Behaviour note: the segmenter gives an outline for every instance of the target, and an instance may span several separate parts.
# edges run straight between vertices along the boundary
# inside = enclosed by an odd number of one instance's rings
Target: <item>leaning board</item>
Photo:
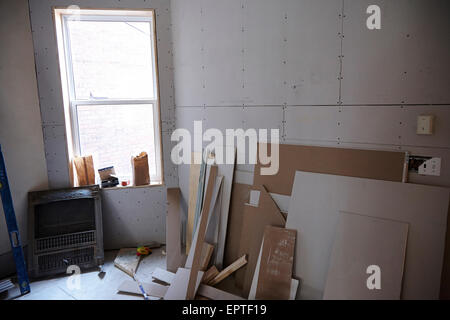
[[[268,192],[286,195],[290,195],[293,188],[294,177],[296,171],[302,171],[346,176],[402,182],[405,157],[405,152],[370,150],[366,150],[312,146],[279,144],[279,169],[276,175],[261,175],[260,169],[263,167],[259,162],[255,165],[254,176],[254,185],[264,185],[268,190]],[[266,144],[260,142],[257,148],[267,148]]]
[[[449,189],[437,187],[331,175],[303,172],[297,171],[290,203],[286,228],[297,229],[297,243],[295,257],[296,261],[294,275],[302,280],[300,299],[322,299],[338,219],[340,211],[357,213],[378,218],[397,220],[409,223],[409,230],[402,293],[402,299],[438,299],[443,259],[449,197]]]
[[[344,212],[340,212],[328,273],[324,294],[324,299],[339,300],[352,300],[356,299],[373,300],[400,300],[402,281],[407,243],[408,227],[407,223]],[[372,285],[380,285],[377,287],[369,287],[367,282]],[[377,268],[374,272],[371,268]]]

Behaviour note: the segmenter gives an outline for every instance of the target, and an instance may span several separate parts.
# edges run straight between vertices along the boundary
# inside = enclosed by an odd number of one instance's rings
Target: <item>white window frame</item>
[[[81,150],[77,109],[78,105],[130,105],[149,104],[153,105],[154,142],[156,167],[156,175],[150,175],[151,185],[160,185],[164,184],[161,138],[160,100],[159,93],[158,63],[156,37],[156,32],[155,13],[154,9],[131,10],[127,9],[122,10],[118,9],[111,10],[107,9],[82,9],[74,14],[74,10],[63,8],[53,8],[57,34],[59,51],[63,50],[65,52],[59,52],[60,60],[61,75],[63,86],[65,82],[67,87],[62,89],[65,96],[65,112],[69,112],[70,124],[70,128],[66,128],[66,131],[70,129],[67,142],[70,147],[72,155],[77,156],[81,156]],[[151,97],[143,99],[77,99],[76,97],[72,58],[71,53],[70,37],[67,24],[71,20],[92,21],[99,22],[103,21],[124,22],[148,22],[150,26],[150,36],[153,77],[153,90],[155,97]]]

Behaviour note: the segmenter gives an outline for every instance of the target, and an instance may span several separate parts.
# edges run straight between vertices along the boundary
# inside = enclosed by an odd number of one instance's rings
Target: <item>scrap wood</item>
[[[214,265],[208,269],[205,273],[203,278],[202,283],[206,284],[218,275],[219,273],[218,269]]]
[[[296,230],[267,226],[264,233],[264,241],[262,247],[259,272],[255,298],[257,299],[276,300],[276,299],[285,300],[289,299],[290,295],[290,288],[292,276],[294,250],[295,248]]]
[[[192,159],[190,167],[189,184],[188,216],[186,231],[186,254],[190,254],[189,253],[194,232],[194,225],[195,215],[197,208],[197,200],[199,196],[203,197],[203,187],[204,171],[204,167],[199,164],[195,160],[202,157],[202,153],[196,152],[191,153],[191,159]],[[198,188],[201,186],[201,189]]]
[[[175,277],[175,273],[159,268],[156,268],[154,272],[152,274],[152,278],[165,283],[170,284],[171,284],[173,280]]]
[[[164,300],[182,300],[186,299],[186,294],[190,277],[192,270],[187,269],[183,268],[179,268],[176,273],[175,277],[172,282],[168,288],[167,292],[164,296]],[[197,291],[204,273],[203,271],[199,271],[196,278],[196,284],[194,288],[194,298]]]
[[[247,263],[246,255],[243,255],[243,256],[223,270],[210,281],[207,283],[212,286],[217,284],[223,280],[237,270],[242,267]]]
[[[186,295],[186,300],[192,300],[195,296],[196,286],[198,274],[198,271],[200,271],[200,261],[202,246],[204,239],[207,225],[208,217],[209,210],[211,206],[211,200],[218,170],[217,166],[214,165],[210,167],[210,172],[206,192],[205,202],[203,207],[198,229],[197,238],[194,249],[192,268],[190,272]]]
[[[156,283],[144,283],[140,282],[145,291],[147,295],[156,297],[160,298],[164,297],[168,289],[168,286],[161,285]],[[138,282],[131,280],[125,280],[125,281],[121,283],[117,290],[120,292],[135,294],[139,295],[143,295],[142,291],[140,290]]]
[[[268,225],[283,227],[285,226],[286,220],[280,211],[273,199],[263,186],[259,186],[256,188],[260,191],[259,206],[255,207],[250,205],[244,205],[242,228],[240,239],[240,246],[239,251],[240,255],[247,254],[248,256],[248,264],[235,274],[236,286],[242,288],[244,296],[247,296],[250,290],[252,280],[255,269],[259,251],[263,237],[265,228]]]
[[[181,217],[180,196],[181,192],[179,188],[167,188],[167,200],[168,206],[166,220],[166,241],[167,257],[166,261],[168,270],[174,272],[180,267],[182,262],[181,245]]]
[[[200,270],[202,271],[206,271],[207,268],[211,259],[214,249],[214,246],[208,243],[204,242],[203,245],[202,249],[202,253],[200,265]]]
[[[201,284],[197,292],[198,295],[214,300],[245,300],[244,298],[237,296],[216,288],[209,285]]]
[[[207,224],[204,236],[204,241],[206,241],[207,236],[209,241],[214,240],[213,236],[208,237],[209,233],[213,231],[212,229],[217,229],[217,218],[215,215],[218,213],[215,209],[219,199],[220,199],[219,195],[221,192],[222,184],[223,180],[223,176],[217,175],[215,179],[215,182],[212,197],[210,201],[211,205],[207,219]],[[197,225],[192,242],[191,250],[190,250],[185,263],[185,268],[191,269],[194,255],[195,248],[197,241],[198,236],[198,232],[200,225]],[[202,248],[202,255],[203,253],[203,246]]]
[[[136,248],[123,248],[121,249],[120,249],[114,261],[114,265],[118,268],[132,277],[134,277],[134,273],[135,274],[139,264],[141,257],[136,255]]]

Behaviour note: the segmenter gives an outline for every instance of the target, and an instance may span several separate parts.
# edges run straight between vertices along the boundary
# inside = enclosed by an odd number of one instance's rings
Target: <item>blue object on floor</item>
[[[2,201],[6,222],[10,240],[16,267],[18,280],[21,294],[25,294],[30,292],[30,286],[25,261],[15,214],[10,190],[6,170],[3,154],[0,146],[0,194]]]

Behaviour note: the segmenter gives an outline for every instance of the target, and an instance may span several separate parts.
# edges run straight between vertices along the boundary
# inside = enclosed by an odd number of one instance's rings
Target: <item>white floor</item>
[[[113,262],[117,254],[118,250],[113,251],[105,251],[105,261],[103,278],[99,276],[99,270],[92,270],[82,273],[80,277],[80,284],[79,289],[73,289],[68,275],[63,275],[55,277],[43,279],[31,282],[31,292],[21,297],[17,297],[20,291],[12,289],[3,298],[10,299],[27,300],[143,300],[142,296],[119,293],[117,291],[118,286],[125,280],[132,278],[114,266]],[[143,282],[150,282],[153,271],[158,267],[166,269],[166,258],[163,252],[164,247],[157,249],[153,249],[151,255],[142,258],[136,274],[137,279]]]

